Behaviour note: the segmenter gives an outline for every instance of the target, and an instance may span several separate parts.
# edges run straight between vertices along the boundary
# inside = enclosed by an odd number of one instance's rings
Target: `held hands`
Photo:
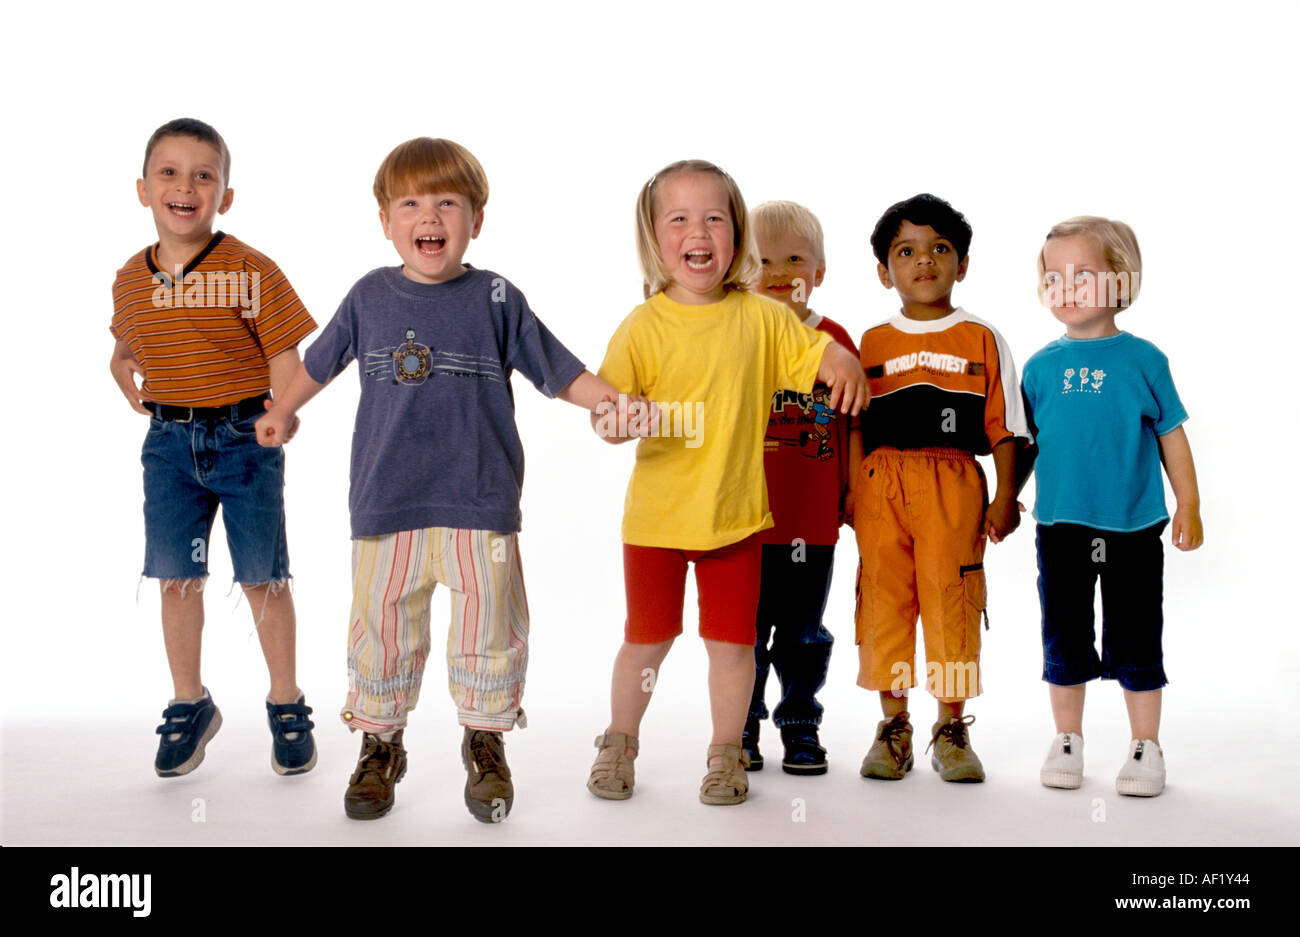
[[[982,533],[993,543],[999,543],[1017,529],[1021,521],[1020,516],[1026,509],[1024,505],[1010,496],[995,496],[986,510]]]
[[[256,441],[263,447],[275,447],[283,445],[293,438],[301,424],[297,415],[288,415],[285,407],[277,407],[272,400],[267,399],[264,405],[267,412],[255,422]]]
[[[592,415],[593,430],[603,439],[616,444],[639,438],[656,436],[660,420],[660,410],[656,403],[638,395],[620,394],[615,397],[607,394],[601,398]]]
[[[1198,507],[1194,505],[1187,505],[1179,504],[1172,519],[1171,530],[1171,543],[1180,550],[1185,551],[1195,550],[1203,544],[1203,531]]]

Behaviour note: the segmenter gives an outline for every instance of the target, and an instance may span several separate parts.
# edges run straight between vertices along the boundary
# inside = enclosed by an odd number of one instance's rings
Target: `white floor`
[[[1126,745],[1121,711],[1098,706],[1084,787],[1072,793],[1038,786],[1037,767],[1050,736],[1002,718],[973,726],[972,736],[990,777],[983,785],[945,785],[920,757],[915,771],[900,783],[865,781],[856,772],[868,738],[865,721],[829,720],[822,734],[833,764],[828,776],[801,779],[784,775],[775,763],[751,777],[751,799],[737,808],[704,807],[695,800],[707,739],[673,731],[676,725],[698,726],[691,704],[657,700],[644,730],[636,796],[624,803],[599,801],[583,787],[601,717],[581,709],[530,711],[531,727],[508,736],[508,753],[518,786],[514,811],[506,822],[491,827],[472,821],[462,804],[459,735],[448,705],[429,696],[408,728],[409,773],[397,789],[397,806],[387,818],[369,822],[349,821],[340,804],[360,740],[317,711],[321,757],[315,771],[297,778],[276,777],[269,768],[269,740],[258,701],[219,700],[225,721],[201,768],[185,778],[161,781],[152,774],[152,726],[120,720],[81,724],[5,725],[3,755],[3,844],[103,845],[330,844],[520,844],[1161,845],[1300,844],[1300,817],[1285,779],[1294,769],[1281,755],[1290,747],[1258,726],[1240,730],[1235,760],[1194,732],[1195,719],[1181,718],[1165,733],[1171,782],[1163,796],[1151,800],[1119,797],[1112,784]],[[770,729],[765,752],[778,763],[780,747]]]

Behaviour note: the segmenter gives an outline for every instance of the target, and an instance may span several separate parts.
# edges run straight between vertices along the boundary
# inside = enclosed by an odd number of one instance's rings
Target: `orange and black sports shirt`
[[[924,321],[909,319],[900,314],[862,334],[859,356],[871,390],[871,401],[861,420],[865,454],[883,446],[901,449],[954,448],[987,455],[1000,441],[1013,436],[1031,440],[1013,360],[1003,337],[990,325],[958,308],[941,319]]]
[[[158,270],[153,246],[138,252],[118,271],[113,287],[114,313],[109,331],[127,344],[145,372],[145,393],[157,402],[193,406],[221,406],[266,392],[270,385],[269,359],[292,347],[317,327],[279,267],[269,258],[227,234],[216,232],[206,246],[179,272]]]

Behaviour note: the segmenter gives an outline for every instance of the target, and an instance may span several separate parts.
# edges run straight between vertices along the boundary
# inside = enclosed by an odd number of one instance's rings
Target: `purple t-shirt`
[[[330,380],[358,358],[361,393],[353,438],[349,505],[353,538],[436,526],[509,532],[521,529],[520,501],[525,456],[515,423],[510,374],[518,369],[547,397],[555,397],[585,368],[535,316],[520,291],[498,274],[471,268],[453,281],[427,285],[406,279],[398,266],[373,270],[356,283],[303,359],[309,376],[320,384]]]

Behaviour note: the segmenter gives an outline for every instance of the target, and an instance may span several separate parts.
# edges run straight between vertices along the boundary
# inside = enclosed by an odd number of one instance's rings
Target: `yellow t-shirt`
[[[662,415],[656,437],[640,439],[625,502],[622,538],[627,544],[693,550],[712,550],[738,541],[772,525],[764,477],[763,444],[774,392],[781,387],[811,392],[830,335],[808,328],[784,304],[750,293],[732,290],[721,302],[705,305],[681,305],[659,292],[633,311],[616,330],[598,374],[624,393],[643,395],[659,404]]]

